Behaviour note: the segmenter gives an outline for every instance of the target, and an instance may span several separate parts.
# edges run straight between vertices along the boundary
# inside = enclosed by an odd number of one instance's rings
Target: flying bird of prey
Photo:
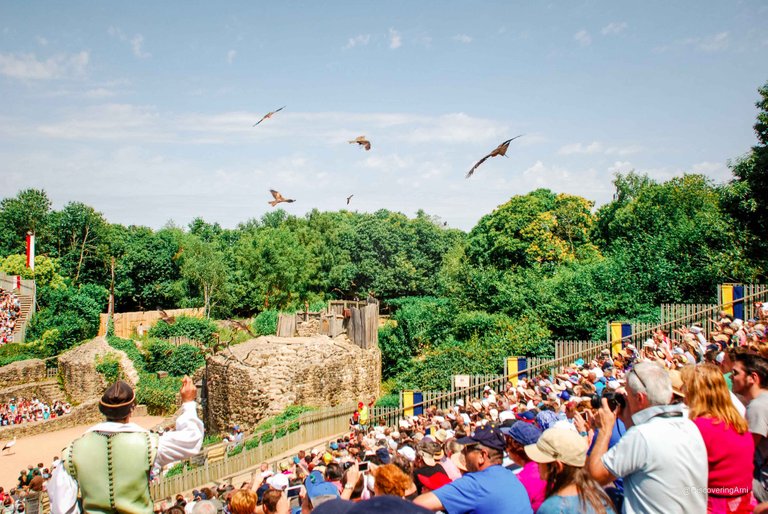
[[[354,195],[354,194],[351,195],[346,198],[346,204],[349,205],[351,200]]]
[[[364,135],[360,136],[353,140],[347,141],[351,144],[359,144],[362,148],[363,146],[367,152],[371,149],[371,144],[369,140],[368,141]]]
[[[272,201],[267,202],[274,207],[281,202],[292,203],[296,201],[293,199],[287,199],[282,196],[278,191],[271,189],[270,188],[270,192],[274,198],[274,200]]]
[[[491,152],[478,161],[467,174],[465,178],[469,178],[479,166],[489,158],[501,155],[506,157],[506,153],[511,141],[518,138],[523,135],[519,135],[503,142],[496,148]]]
[[[171,316],[167,314],[164,310],[160,309],[159,308],[160,319],[170,325],[171,324],[175,323],[176,319],[175,316]]]
[[[253,125],[253,127],[257,126],[258,125],[265,120],[271,118],[275,113],[279,112],[285,108],[287,106],[284,106],[274,111],[269,112],[263,116],[260,120]]]

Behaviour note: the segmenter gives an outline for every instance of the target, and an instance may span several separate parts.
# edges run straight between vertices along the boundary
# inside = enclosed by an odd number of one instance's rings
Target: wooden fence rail
[[[117,313],[113,315],[115,335],[122,338],[130,338],[140,331],[148,331],[157,321],[161,319],[161,315],[159,311],[155,310],[153,311],[144,311]],[[200,308],[190,308],[186,309],[173,309],[165,311],[167,315],[172,317],[185,316],[202,318],[204,314],[204,309]],[[100,314],[100,324],[98,335],[106,335],[109,314]]]
[[[265,434],[272,434],[271,440],[262,442],[256,447],[249,449],[244,447],[241,453],[230,457],[206,459],[205,464],[188,470],[172,477],[162,477],[150,485],[150,492],[155,502],[179,492],[189,490],[219,481],[227,477],[231,478],[270,459],[308,442],[332,437],[345,431],[348,427],[348,421],[356,405],[350,404],[305,413],[294,419],[266,430],[254,433],[252,437],[259,437],[263,439]],[[278,437],[282,431],[285,435]],[[210,447],[205,451],[212,451]]]

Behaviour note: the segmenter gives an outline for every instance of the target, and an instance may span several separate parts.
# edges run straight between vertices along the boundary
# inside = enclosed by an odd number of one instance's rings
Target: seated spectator
[[[387,495],[391,495],[403,498],[415,487],[410,477],[403,472],[396,464],[386,464],[375,469],[372,473],[375,479],[374,486],[374,491],[376,496]]]
[[[524,449],[528,445],[535,444],[541,435],[541,430],[534,425],[522,422],[517,422],[510,427],[503,427],[499,429],[505,436],[507,453],[514,463],[522,468],[517,477],[523,485],[528,495],[532,509],[536,512],[544,501],[545,497],[546,481],[541,478],[538,464],[529,458]]]
[[[461,478],[434,491],[420,495],[414,500],[415,504],[434,511],[443,510],[452,514],[475,512],[483,512],[487,514],[500,513],[533,513],[527,493],[517,477],[512,472],[501,466],[506,443],[502,434],[490,425],[486,424],[476,429],[473,435],[457,441],[464,445],[464,451],[468,473]]]
[[[541,476],[546,480],[546,499],[537,510],[537,514],[557,514],[563,512],[576,512],[584,514],[615,514],[610,499],[600,486],[588,473],[584,468],[586,462],[587,446],[586,439],[571,429],[552,428],[543,432],[535,444],[526,445],[524,451],[531,460],[538,463]]]

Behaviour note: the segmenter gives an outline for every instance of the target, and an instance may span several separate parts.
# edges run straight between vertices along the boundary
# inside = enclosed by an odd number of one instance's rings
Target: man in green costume
[[[176,429],[159,436],[129,421],[136,404],[134,391],[128,383],[120,380],[108,388],[100,400],[99,408],[107,421],[92,427],[82,436],[68,446],[54,471],[48,486],[52,514],[77,514],[81,509],[88,513],[152,514],[153,506],[149,491],[149,477],[153,469],[158,471],[169,463],[196,455],[200,451],[204,434],[204,427],[196,412],[196,389],[190,377],[184,377],[181,388],[182,412],[176,421]],[[77,502],[79,489],[82,502]]]

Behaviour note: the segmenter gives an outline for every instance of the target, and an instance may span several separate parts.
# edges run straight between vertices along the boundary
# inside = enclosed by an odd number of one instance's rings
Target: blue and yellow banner
[[[423,401],[423,395],[421,391],[405,390],[402,393],[404,413],[407,416],[422,415],[424,410]]]
[[[620,322],[610,322],[611,344],[611,351],[613,356],[621,352],[624,348],[623,339],[630,336],[632,333],[632,329],[631,324]]]
[[[734,315],[733,301],[734,299],[734,286],[731,284],[723,284],[721,287],[722,299],[721,297],[722,309],[723,311],[732,316]]]
[[[517,387],[518,383],[518,379],[522,379],[527,378],[527,373],[524,371],[527,370],[527,357],[507,357],[506,362],[507,380],[511,382],[513,386]]]

